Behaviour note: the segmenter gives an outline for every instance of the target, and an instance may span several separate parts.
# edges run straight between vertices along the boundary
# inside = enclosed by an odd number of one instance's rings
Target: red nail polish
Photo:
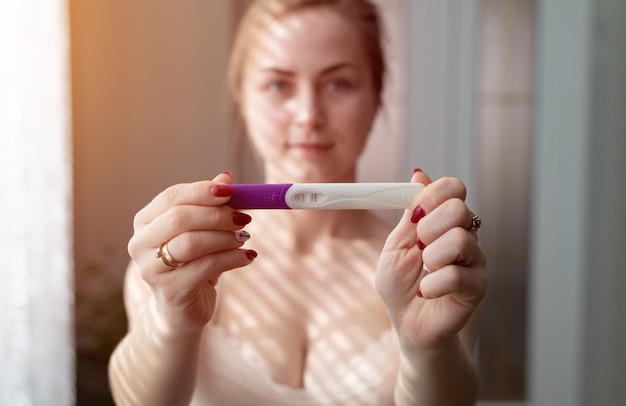
[[[426,213],[421,205],[418,205],[413,211],[411,217],[411,222],[416,224],[418,223],[420,219],[424,217]]]
[[[414,174],[417,172],[423,172],[422,169],[418,167],[419,168],[414,168],[413,173]]]
[[[423,251],[426,247],[426,243],[425,245],[418,237],[417,241],[417,245],[419,249]]]
[[[418,288],[417,291],[417,296],[421,298],[423,298],[423,295],[420,288]]]
[[[246,257],[251,260],[255,259],[258,255],[256,251],[252,250],[246,250],[245,253]]]
[[[236,212],[232,214],[232,220],[235,225],[243,226],[251,222],[252,218],[248,214]]]
[[[222,171],[222,173],[230,176],[233,177],[233,175],[231,171],[229,170],[226,170]]]
[[[211,193],[216,197],[225,197],[232,196],[236,191],[235,187],[225,184],[223,185],[219,184],[217,185],[213,185],[211,188]]]

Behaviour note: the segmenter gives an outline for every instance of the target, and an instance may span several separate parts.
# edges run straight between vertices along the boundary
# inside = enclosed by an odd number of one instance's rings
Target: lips
[[[333,147],[333,143],[303,142],[301,143],[292,143],[288,144],[288,148],[294,150],[301,151],[307,153],[318,153],[323,152],[329,150]]]

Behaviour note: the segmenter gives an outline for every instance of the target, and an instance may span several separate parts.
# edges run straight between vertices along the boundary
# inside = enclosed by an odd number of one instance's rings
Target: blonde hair
[[[323,6],[331,8],[348,21],[352,22],[360,32],[370,65],[374,89],[380,103],[383,88],[386,67],[382,41],[383,33],[381,19],[377,7],[368,0],[258,0],[249,7],[240,23],[231,54],[228,76],[230,88],[234,95],[238,95],[241,89],[244,67],[251,48],[255,42],[254,38],[258,35],[258,30],[289,13],[313,6]]]

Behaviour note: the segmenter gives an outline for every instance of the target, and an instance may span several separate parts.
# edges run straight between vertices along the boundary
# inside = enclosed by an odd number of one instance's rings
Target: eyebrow
[[[354,65],[345,62],[329,66],[321,71],[321,75],[325,75],[333,72],[339,70],[346,68],[351,69],[357,69]],[[261,68],[263,72],[273,73],[284,76],[292,76],[294,75],[293,71],[272,67]]]

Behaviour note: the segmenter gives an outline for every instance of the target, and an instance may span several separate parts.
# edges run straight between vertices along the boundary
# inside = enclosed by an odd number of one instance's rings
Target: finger
[[[248,265],[253,262],[257,255],[256,251],[243,249],[232,249],[206,255],[189,262],[180,268],[176,268],[170,272],[158,273],[142,273],[142,277],[151,285],[166,285],[169,287],[168,291],[175,292],[189,292],[206,283],[210,283],[215,284],[220,275],[224,272],[242,267]],[[159,283],[157,277],[162,280]]]
[[[128,251],[131,257],[136,259],[146,247],[151,249],[155,248],[181,234],[191,231],[233,231],[242,228],[252,220],[248,214],[238,212],[227,206],[214,207],[192,206],[179,206],[169,210],[150,224],[137,229],[128,244]]]
[[[387,241],[388,244],[397,247],[410,247],[414,245],[417,237],[414,222],[411,221],[413,214],[413,209],[408,209],[404,211],[403,215],[395,229],[391,232]],[[430,178],[417,167],[412,174],[411,183],[420,183],[426,186],[430,184],[431,182]],[[419,193],[417,199],[419,199]]]
[[[466,230],[460,227],[455,227],[447,231],[440,237],[425,247],[422,253],[422,257],[424,265],[430,272],[435,272],[439,269],[450,264],[455,264],[465,266],[483,266],[485,261],[476,239]]]
[[[171,239],[167,244],[168,250],[171,256],[180,261],[187,263],[203,256],[222,251],[229,250],[241,247],[251,236],[245,231],[241,230],[235,231],[194,231],[181,234]]]
[[[212,207],[202,206],[175,206],[164,213],[147,226],[137,231],[138,237],[143,239],[144,244],[156,246],[160,245],[164,241],[168,241],[177,235],[189,231],[210,230],[233,231],[241,228],[249,223],[252,219],[250,215],[239,212],[227,206]]]
[[[428,299],[440,298],[453,293],[461,303],[468,306],[474,306],[481,301],[484,296],[486,291],[487,281],[486,275],[483,268],[470,268],[459,265],[448,265],[435,272],[431,273],[422,278],[419,289],[423,298]]]
[[[412,208],[422,207],[426,214],[431,212],[445,201],[456,198],[465,201],[466,195],[466,189],[464,184],[457,178],[445,177],[438,180],[428,185],[424,189],[417,197]]]
[[[432,183],[432,181],[430,177],[419,168],[415,168],[412,175],[411,182],[416,183],[420,183],[426,186]]]
[[[426,216],[420,220],[417,226],[417,234],[420,242],[427,245],[430,244],[449,230],[458,227],[464,229],[469,229],[471,221],[471,215],[469,210],[463,201],[457,198],[452,198],[442,203]]]
[[[232,182],[232,177],[228,171],[225,171],[216,176],[213,180],[179,184],[171,186],[166,189],[158,195],[145,207],[136,214],[134,221],[135,228],[144,224],[148,224],[171,207],[179,205],[195,205],[216,206],[221,205],[226,203],[234,192],[234,187],[228,194],[228,190],[220,189],[220,185],[226,185]]]
[[[227,184],[229,184],[233,182],[233,177],[232,173],[228,170],[225,170],[219,174],[215,177],[214,177],[213,181],[217,182],[221,182]]]

